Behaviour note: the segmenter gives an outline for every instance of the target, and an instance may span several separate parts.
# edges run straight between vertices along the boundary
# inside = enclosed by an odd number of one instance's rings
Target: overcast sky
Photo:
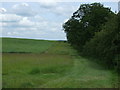
[[[1,3],[0,1],[0,27],[2,27],[2,35],[0,35],[0,37],[12,37],[25,38],[38,39],[55,40],[66,40],[66,36],[62,29],[62,25],[65,21],[69,19],[73,13],[74,12],[78,9],[81,3],[85,3],[83,2],[58,2],[60,3],[54,2],[17,2],[7,2]],[[102,2],[105,6],[106,7],[111,7],[111,8],[113,12],[118,11],[118,6],[117,2],[108,2],[104,3]]]

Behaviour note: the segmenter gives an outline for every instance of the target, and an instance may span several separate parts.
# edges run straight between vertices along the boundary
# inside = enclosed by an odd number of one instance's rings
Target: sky
[[[66,40],[66,35],[62,27],[63,23],[69,19],[72,15],[79,7],[81,4],[90,3],[88,2],[0,2],[0,26],[2,31],[0,37],[10,37],[35,39],[55,40]],[[100,2],[106,7],[110,7],[113,12],[118,11],[118,3],[116,2]]]

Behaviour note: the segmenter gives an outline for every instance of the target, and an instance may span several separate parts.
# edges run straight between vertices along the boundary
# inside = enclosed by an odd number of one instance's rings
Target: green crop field
[[[109,70],[97,63],[93,61],[83,57],[79,56],[77,52],[66,42],[58,41],[53,41],[35,40],[19,39],[11,38],[13,39],[7,38],[3,38],[3,44],[2,42],[3,47],[2,62],[2,84],[3,88],[113,88],[118,87],[118,83],[117,79],[118,77],[116,73],[111,70]]]
[[[2,41],[2,47],[3,51],[1,52],[15,53],[15,52],[20,53],[39,53],[43,52],[49,48],[50,47],[51,47],[54,41],[40,40],[35,40],[25,39],[21,39],[7,38],[3,38]]]

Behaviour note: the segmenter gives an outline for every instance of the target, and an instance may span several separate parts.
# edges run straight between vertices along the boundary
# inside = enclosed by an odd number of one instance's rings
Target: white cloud
[[[23,3],[20,5],[28,7],[29,5],[27,3]]]
[[[42,38],[46,39],[51,37],[51,39],[53,38],[54,40],[55,36],[57,38],[62,37],[64,37],[58,34],[63,34],[65,33],[61,32],[61,23],[57,22],[52,22],[45,19],[40,16],[40,15],[33,17],[33,19],[35,18],[39,20],[37,22],[35,21],[30,20],[28,17],[22,17],[20,16],[21,18],[16,20],[16,18],[14,18],[13,19],[14,15],[15,14],[11,14],[11,16],[13,15],[13,16],[13,17],[9,18],[6,23],[0,23],[3,27],[3,36],[10,36],[25,37],[27,36],[33,38],[31,37],[35,38],[34,37],[38,38]],[[10,16],[8,15],[6,14],[5,16]],[[17,22],[12,22],[12,21],[16,21]],[[16,16],[17,16],[19,15],[15,15]],[[5,21],[7,20],[3,20]],[[7,22],[9,21],[11,22]]]
[[[0,14],[0,26],[7,27],[16,28],[20,27],[18,28],[23,27],[31,27],[35,25],[35,22],[30,21],[28,18],[29,17],[24,17],[13,14]]]
[[[47,21],[47,19],[39,15],[37,15],[29,19],[33,19],[37,22],[42,22]]]
[[[4,8],[0,8],[0,13],[5,13],[7,10]]]
[[[64,6],[59,6],[54,9],[56,10],[53,10],[53,12],[59,15],[67,16],[71,16],[71,15],[74,11],[78,9],[78,7],[76,6],[66,5],[62,5]]]
[[[36,22],[36,27],[44,29],[45,28],[49,26],[50,25],[47,21],[44,21],[40,22]]]
[[[66,3],[67,4],[65,4],[58,2],[42,2],[44,3],[40,2],[40,5],[41,9],[44,9],[39,12],[46,13],[44,12],[49,13],[50,13],[61,16],[61,15],[64,16],[68,16],[69,15],[70,16],[74,11],[78,9],[78,6],[73,6]]]
[[[40,2],[40,7],[44,8],[48,8],[49,9],[57,6],[57,3],[55,2]]]
[[[67,12],[71,13],[71,11],[67,10],[69,9],[64,7],[66,6],[57,5],[57,3],[47,3],[45,2],[43,6],[45,6],[45,7],[35,8],[32,6],[31,8],[30,4],[24,3],[13,5],[14,6],[10,9],[13,10],[12,14],[9,14],[12,12],[8,12],[4,14],[0,14],[2,17],[1,19],[0,17],[0,21],[4,21],[0,24],[3,28],[2,36],[8,36],[27,37],[36,38],[53,39],[59,39],[65,36],[65,34],[62,30],[62,20],[59,21],[59,17],[57,17],[57,19],[53,16],[64,15],[70,15]],[[33,13],[33,9],[39,12],[39,13]],[[41,11],[45,12],[44,13],[40,13],[40,10]],[[55,14],[52,16],[51,18],[51,14]],[[50,7],[48,8],[44,8],[46,7]],[[38,5],[40,5],[39,3]],[[64,22],[64,19],[63,20]]]
[[[21,26],[30,26],[30,27],[34,25],[35,23],[27,19],[29,18],[25,17],[20,21],[19,22],[18,24]]]
[[[11,35],[19,35],[19,33],[17,32],[9,32],[6,34]]]
[[[19,21],[23,18],[22,17],[14,14],[0,14],[0,21],[5,22],[14,22]]]
[[[12,7],[12,12],[18,15],[25,16],[32,16],[36,15],[36,12],[28,5],[30,4],[24,3],[20,3],[22,4],[17,4]]]
[[[30,6],[26,3],[23,3],[19,4],[15,4],[12,8],[14,9],[24,7],[28,7]]]
[[[8,26],[6,25],[8,24],[4,22],[0,22],[0,27]]]

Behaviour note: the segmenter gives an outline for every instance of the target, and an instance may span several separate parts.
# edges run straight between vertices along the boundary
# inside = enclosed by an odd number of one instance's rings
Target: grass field
[[[3,41],[3,52],[4,52],[2,56],[3,58],[3,69],[2,73],[3,77],[3,87],[6,88],[113,88],[118,87],[118,83],[117,78],[118,78],[117,74],[110,70],[106,69],[102,66],[83,57],[79,56],[75,50],[67,43],[55,41],[30,40],[18,39],[12,39],[4,38]],[[25,52],[32,52],[30,53],[23,53]]]
[[[51,47],[54,41],[41,40],[37,40],[25,39],[21,39],[7,38],[3,38],[2,41],[2,45],[3,43],[2,50],[3,48],[2,52],[15,53],[15,52],[20,53],[40,53],[45,51],[50,47]]]

